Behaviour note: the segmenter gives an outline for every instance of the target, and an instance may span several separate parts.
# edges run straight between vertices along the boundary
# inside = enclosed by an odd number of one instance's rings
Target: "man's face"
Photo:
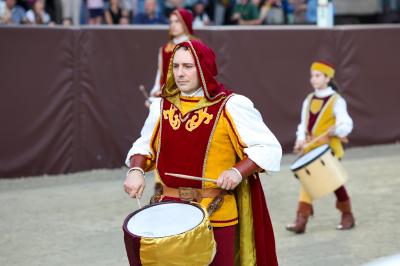
[[[175,81],[180,91],[189,94],[195,92],[200,86],[197,70],[194,59],[190,51],[183,47],[178,49],[175,53],[173,60],[173,73]]]
[[[311,73],[310,82],[314,89],[318,90],[323,89],[324,89],[327,87],[330,80],[331,79],[321,72],[317,70],[311,70]]]
[[[184,33],[184,28],[181,22],[175,14],[171,14],[170,19],[169,27],[170,29],[170,34],[175,37],[178,36],[183,35]]]

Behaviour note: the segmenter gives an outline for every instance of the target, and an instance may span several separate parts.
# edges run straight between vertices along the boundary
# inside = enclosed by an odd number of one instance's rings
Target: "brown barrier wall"
[[[0,28],[0,128],[0,177],[13,177],[72,172],[97,168],[121,167],[133,140],[138,137],[147,112],[143,104],[143,97],[138,88],[143,83],[149,90],[153,84],[156,72],[157,50],[166,39],[166,28],[160,27],[138,28]],[[400,72],[400,27],[392,26],[375,27],[342,27],[323,30],[312,27],[260,27],[252,28],[218,27],[197,31],[199,37],[216,51],[218,60],[219,80],[235,91],[251,98],[271,129],[277,136],[286,151],[290,151],[299,117],[302,100],[311,90],[309,83],[309,64],[317,58],[333,62],[337,69],[337,80],[348,103],[349,111],[355,121],[355,128],[350,137],[352,145],[366,145],[393,142],[400,140],[400,86],[397,80]]]

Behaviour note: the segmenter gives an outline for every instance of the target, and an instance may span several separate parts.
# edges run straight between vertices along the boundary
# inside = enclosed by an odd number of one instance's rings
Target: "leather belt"
[[[163,191],[162,195],[165,196],[177,198],[181,199],[183,201],[194,201],[199,202],[204,198],[213,198],[219,195],[223,190],[219,188],[206,188],[200,189],[196,188],[186,187],[173,188],[163,185]]]

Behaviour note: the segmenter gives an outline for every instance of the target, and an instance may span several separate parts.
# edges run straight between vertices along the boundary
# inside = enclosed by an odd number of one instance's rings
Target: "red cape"
[[[251,198],[253,215],[254,235],[256,251],[257,266],[273,266],[278,265],[275,246],[275,240],[274,236],[273,229],[266,201],[260,180],[257,174],[257,178],[253,178],[249,177],[249,181],[251,190]]]

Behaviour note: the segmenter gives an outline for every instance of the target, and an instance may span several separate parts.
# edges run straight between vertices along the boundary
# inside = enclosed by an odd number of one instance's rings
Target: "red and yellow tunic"
[[[336,103],[340,96],[337,93],[321,98],[316,97],[314,93],[310,93],[307,98],[309,102],[307,115],[305,121],[306,121],[307,135],[314,137],[317,137],[324,133],[332,127],[336,125],[336,118],[334,114],[334,107]],[[344,154],[343,146],[340,140],[341,139],[336,136],[330,138],[329,144],[331,148],[335,154],[338,158],[342,158]],[[305,150],[305,153],[312,149],[324,144],[316,142]]]
[[[195,108],[201,98],[190,98],[180,96],[180,109],[167,101],[162,102],[163,107],[160,115],[161,121],[159,121],[151,141],[156,157],[148,161],[148,168],[155,167],[157,180],[170,187],[217,188],[216,184],[209,182],[204,182],[180,179],[164,175],[165,172],[172,172],[217,179],[222,172],[236,164],[239,159],[244,157],[243,151],[246,146],[241,142],[230,115],[224,107],[228,98],[223,99],[214,105],[198,109]],[[212,225],[216,227],[233,225],[237,223],[238,217],[234,194],[225,196],[223,205],[210,217]],[[203,198],[201,204],[207,207],[213,198]],[[162,141],[168,139],[167,143]]]

